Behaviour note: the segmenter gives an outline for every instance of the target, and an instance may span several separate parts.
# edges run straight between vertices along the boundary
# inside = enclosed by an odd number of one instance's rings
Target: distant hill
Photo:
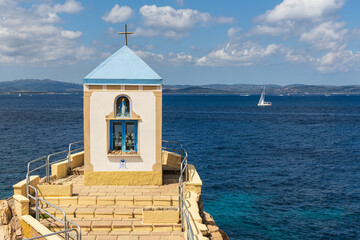
[[[184,94],[194,94],[198,93],[217,94],[260,94],[264,86],[265,85],[246,84],[234,84],[230,85],[222,84],[212,84],[208,85],[195,86],[185,85],[165,85],[163,93]],[[314,85],[310,85],[296,84],[283,86],[271,84],[266,85],[266,90],[267,94],[279,95],[290,94],[298,94],[302,95],[311,94],[360,94],[360,85],[338,86]]]
[[[0,94],[24,92],[27,93],[80,93],[83,89],[81,84],[69,83],[45,79],[41,80],[37,79],[24,79],[20,80],[16,80],[12,81],[0,82]],[[249,84],[233,84],[229,85],[225,84],[209,84],[205,85],[164,85],[163,93],[174,94],[250,94],[260,94],[264,86],[263,85]],[[311,85],[295,84],[283,86],[273,84],[265,85],[267,94],[277,95],[294,94],[306,95],[307,94],[360,94],[360,85],[337,86],[319,85]]]
[[[23,79],[21,80],[16,80],[10,81],[0,82],[0,93],[14,93],[18,92],[41,93],[59,93],[78,92],[82,91],[82,84],[69,83],[57,81],[46,79],[41,80],[37,79]]]

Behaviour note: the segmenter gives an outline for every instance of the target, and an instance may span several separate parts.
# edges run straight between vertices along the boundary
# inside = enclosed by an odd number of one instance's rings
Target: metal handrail
[[[187,235],[187,239],[194,240],[193,231],[190,222],[190,218],[189,211],[186,205],[185,201],[183,197],[183,182],[189,181],[188,180],[188,155],[186,151],[180,143],[163,140],[163,143],[174,144],[172,145],[177,145],[181,148],[179,150],[163,147],[161,148],[164,150],[170,151],[176,153],[180,153],[181,157],[180,175],[179,178],[179,207],[181,219],[181,228],[183,232],[184,230],[184,218],[186,222]],[[184,176],[184,172],[185,174],[185,179]]]
[[[56,232],[50,233],[43,235],[30,238],[24,240],[31,240],[38,239],[51,236],[63,233],[70,233],[70,231],[75,231],[77,235],[78,236],[79,236],[78,231],[78,229],[74,228],[72,229],[70,229]],[[77,239],[79,239],[78,237]]]
[[[64,231],[68,231],[70,223],[76,227],[77,229],[76,234],[77,232],[76,236],[74,235],[70,232],[65,233],[65,240],[68,240],[68,235],[69,233],[72,237],[78,239],[76,240],[81,240],[81,229],[79,225],[74,222],[70,220],[66,219],[66,213],[60,208],[55,205],[50,203],[44,199],[38,196],[38,189],[30,185],[28,186],[33,189],[35,193],[35,197],[33,197],[30,193],[27,197],[35,200],[36,208],[35,212],[36,211],[35,216],[38,221],[40,220],[40,211],[46,214],[51,217],[55,220],[63,224],[64,226]],[[58,218],[39,206],[39,201],[41,201],[50,206],[61,212],[62,212],[63,216],[62,220]]]
[[[27,166],[26,182],[26,186],[27,198],[35,200],[35,216],[38,221],[40,220],[40,211],[50,216],[55,220],[61,222],[64,226],[64,231],[60,231],[55,233],[39,236],[34,238],[29,239],[35,239],[42,238],[47,236],[54,235],[62,233],[65,233],[65,240],[68,240],[70,235],[78,240],[81,240],[81,229],[79,225],[70,220],[67,220],[65,212],[57,206],[50,203],[44,199],[38,196],[38,191],[36,187],[30,185],[30,174],[45,167],[46,171],[46,182],[48,183],[50,180],[50,165],[63,161],[68,159],[69,163],[71,158],[71,153],[82,150],[84,148],[71,149],[73,144],[77,144],[84,141],[77,141],[79,142],[69,143],[69,150],[66,150],[50,154],[48,156],[44,156],[40,158],[30,161]],[[46,203],[48,205],[53,207],[63,213],[63,218],[61,219],[58,218],[39,206],[39,201]],[[67,153],[67,157],[62,159],[57,160],[50,163],[50,158],[57,155],[64,154],[62,153]],[[31,164],[42,160],[45,160],[46,163],[31,170]],[[78,229],[69,229],[70,224],[74,225]],[[30,194],[30,188],[34,190],[35,197]],[[76,230],[76,236],[70,231]]]
[[[64,153],[68,153],[68,150],[64,150],[62,151],[50,154],[47,157],[47,168],[46,172],[47,170],[46,181],[49,182],[50,180],[50,165],[66,160],[68,158],[65,158],[55,161],[50,164],[50,157],[59,155]]]
[[[85,142],[83,140],[81,141],[74,142],[69,144],[68,151],[68,173],[70,173],[71,169],[71,154],[74,152],[81,151],[79,150],[84,150],[84,146],[76,149],[72,149],[72,146],[76,144],[83,143]]]
[[[79,225],[70,220],[66,220],[66,213],[60,208],[55,205],[50,203],[44,199],[38,196],[38,192],[37,188],[34,187],[30,185],[28,186],[33,189],[35,193],[35,197],[33,197],[30,193],[27,197],[35,200],[36,208],[36,220],[40,221],[40,211],[46,214],[51,217],[55,220],[63,224],[64,226],[64,231],[66,231],[69,229],[69,225],[70,223],[77,227],[77,232],[76,236],[74,235],[70,232],[66,232],[65,235],[65,240],[69,240],[69,234],[74,238],[78,239],[76,240],[81,240],[81,229]],[[63,216],[62,220],[58,218],[39,206],[39,201],[41,201],[61,212],[62,212]]]

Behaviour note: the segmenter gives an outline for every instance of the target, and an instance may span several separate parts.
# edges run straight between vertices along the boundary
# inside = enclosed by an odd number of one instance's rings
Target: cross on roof
[[[125,44],[127,47],[127,35],[129,34],[133,34],[133,32],[127,32],[127,26],[125,23],[125,32],[118,32],[118,34],[124,34],[125,36]]]

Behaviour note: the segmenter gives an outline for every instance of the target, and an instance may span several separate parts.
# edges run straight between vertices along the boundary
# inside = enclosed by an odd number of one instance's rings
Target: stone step
[[[126,233],[130,235],[130,232],[177,232],[181,232],[181,224],[144,224],[139,220],[116,219],[106,218],[99,219],[99,218],[86,219],[78,218],[73,218],[72,221],[79,225],[84,235],[92,235],[91,232],[117,232],[121,235]],[[61,223],[50,218],[45,219],[41,219],[40,222],[51,230],[54,231],[60,231],[64,229],[64,225]],[[75,227],[74,225],[69,227]]]
[[[186,239],[182,236],[185,234],[179,231],[163,232],[152,231],[152,232],[143,231],[145,232],[124,232],[114,231],[106,232],[102,232],[96,231],[98,232],[89,231],[91,232],[86,233],[87,235],[82,234],[82,240],[181,240]]]
[[[71,175],[84,175],[84,166],[80,166],[82,167],[79,167],[71,169],[70,174]]]
[[[85,206],[83,207],[90,206],[172,206],[177,207],[179,202],[178,201],[178,194],[174,195],[164,196],[83,196],[61,197],[45,197],[46,201],[57,206],[63,205],[64,206]],[[41,207],[45,204],[41,201],[39,203]]]
[[[63,206],[59,205],[58,207],[64,211],[68,219],[81,218],[85,219],[92,218],[107,218],[130,219],[137,219],[142,220],[142,206],[115,207],[109,206],[89,206],[85,207],[73,206]],[[52,215],[58,218],[63,218],[63,213],[57,209],[50,206],[51,207],[43,207],[43,209]],[[35,207],[31,207],[32,212],[35,212]]]

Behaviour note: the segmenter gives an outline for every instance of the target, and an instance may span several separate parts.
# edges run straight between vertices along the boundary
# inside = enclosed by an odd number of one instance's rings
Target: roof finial
[[[124,34],[125,36],[125,44],[127,47],[127,35],[129,34],[133,34],[133,32],[127,32],[127,26],[125,23],[125,32],[118,32],[118,34]]]

